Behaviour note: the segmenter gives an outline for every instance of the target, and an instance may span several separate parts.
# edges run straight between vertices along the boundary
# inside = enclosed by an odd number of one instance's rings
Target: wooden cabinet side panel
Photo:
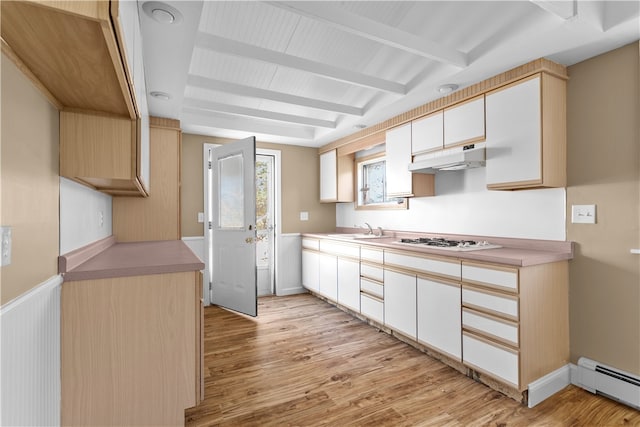
[[[354,170],[355,166],[354,161],[354,154],[339,156],[337,158],[337,196],[339,202],[354,202]]]
[[[180,231],[180,148],[181,134],[178,130],[154,127],[150,128],[150,148],[151,180],[153,187],[148,198],[113,198],[113,233],[119,241],[177,240],[181,238]]]
[[[135,164],[135,146],[134,139],[136,132],[136,123],[131,119],[63,111],[60,115],[60,175],[71,178],[93,178],[109,180],[130,180],[134,178]]]
[[[521,268],[520,273],[520,341],[521,373],[520,382],[523,387],[535,380],[569,363],[569,324],[568,301],[568,261],[563,261],[554,263]]]
[[[547,74],[542,74],[542,148],[543,186],[548,187],[566,187],[567,147],[566,135],[567,131],[566,114],[566,81]]]
[[[337,190],[337,157],[336,150],[330,150],[332,151],[320,154],[319,158],[320,168],[320,202],[336,202],[338,197]]]
[[[193,284],[193,272],[72,282],[63,283],[62,290],[61,350],[62,354],[62,425],[182,425],[184,421],[184,409],[195,405],[196,362],[196,332],[194,302],[197,298]]]

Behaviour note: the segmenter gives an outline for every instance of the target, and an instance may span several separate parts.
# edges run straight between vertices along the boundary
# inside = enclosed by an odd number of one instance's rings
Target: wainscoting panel
[[[62,277],[58,274],[2,307],[0,311],[1,334],[0,365],[1,398],[0,403],[0,423],[4,426],[30,425],[35,426],[56,426],[60,424],[60,401],[61,397],[60,372],[60,297]]]

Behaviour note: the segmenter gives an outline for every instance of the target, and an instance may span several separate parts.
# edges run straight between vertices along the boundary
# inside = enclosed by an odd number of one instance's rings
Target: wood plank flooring
[[[572,386],[531,409],[465,376],[408,345],[370,326],[311,295],[304,295],[259,298],[259,317],[250,318],[216,307],[205,308],[205,400],[197,407],[186,411],[186,426],[492,426],[547,426],[640,425],[640,412]]]

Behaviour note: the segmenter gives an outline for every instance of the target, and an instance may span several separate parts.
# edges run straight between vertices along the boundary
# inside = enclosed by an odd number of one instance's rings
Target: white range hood
[[[414,157],[414,162],[409,165],[409,171],[415,173],[422,173],[433,174],[438,171],[443,170],[458,170],[474,168],[485,166],[485,142],[468,145],[463,147],[456,147],[449,149],[417,156]]]

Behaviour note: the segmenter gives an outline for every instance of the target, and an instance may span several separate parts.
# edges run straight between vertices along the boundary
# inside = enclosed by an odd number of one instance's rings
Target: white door
[[[250,138],[217,147],[211,150],[211,178],[209,216],[209,227],[212,241],[210,258],[211,303],[253,316],[257,316],[256,249],[255,244],[256,236],[255,159],[255,137]]]

